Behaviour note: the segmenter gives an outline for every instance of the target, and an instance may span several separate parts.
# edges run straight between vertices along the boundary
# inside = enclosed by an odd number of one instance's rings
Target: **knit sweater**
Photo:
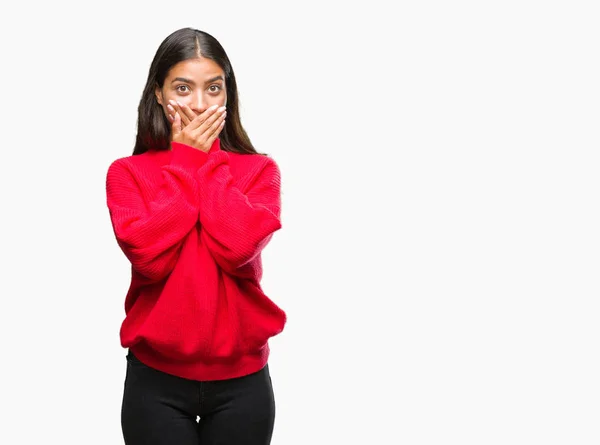
[[[266,364],[270,353],[268,339],[283,331],[287,315],[261,290],[262,269],[261,252],[281,225],[280,170],[273,159],[265,155],[228,153],[220,148],[220,139],[216,139],[208,153],[180,143],[172,143],[171,150],[153,150],[115,160],[109,166],[106,178],[107,205],[117,243],[131,264],[131,282],[125,298],[125,317],[120,330],[121,347],[129,348],[140,361],[158,370],[184,378],[203,381],[235,378],[258,371]]]

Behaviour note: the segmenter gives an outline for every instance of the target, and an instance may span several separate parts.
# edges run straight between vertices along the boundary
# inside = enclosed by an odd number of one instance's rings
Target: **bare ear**
[[[161,106],[163,105],[162,100],[162,96],[160,87],[156,86],[155,89],[155,94],[157,101]]]

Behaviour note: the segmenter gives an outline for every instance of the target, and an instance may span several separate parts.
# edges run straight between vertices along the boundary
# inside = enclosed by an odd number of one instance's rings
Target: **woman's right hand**
[[[172,121],[171,141],[182,143],[196,148],[205,152],[209,151],[214,141],[218,136],[224,127],[226,114],[226,106],[218,108],[218,104],[206,109],[203,113],[197,115],[190,120],[191,115],[182,117],[183,110],[179,106],[177,111],[171,107],[174,117]],[[183,118],[187,121],[187,125],[182,125]]]

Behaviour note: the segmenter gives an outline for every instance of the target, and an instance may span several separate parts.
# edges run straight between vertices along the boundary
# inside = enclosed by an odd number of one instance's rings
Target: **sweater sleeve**
[[[115,236],[120,247],[136,271],[153,282],[160,281],[171,272],[178,258],[182,242],[186,236],[197,224],[199,208],[199,190],[193,172],[205,162],[204,157],[196,155],[197,150],[184,146],[174,146],[171,163],[161,167],[157,177],[150,179],[147,173],[122,159],[113,162],[108,169],[106,181],[107,204]]]
[[[233,180],[229,165],[228,152],[218,151],[209,156],[205,165],[198,170],[197,179],[200,186],[200,206],[201,238],[207,246],[218,265],[228,273],[235,274],[238,269],[254,259],[270,241],[274,232],[281,228],[280,215],[281,202],[280,193],[280,171],[276,163],[271,159],[261,166],[245,194],[233,184]]]

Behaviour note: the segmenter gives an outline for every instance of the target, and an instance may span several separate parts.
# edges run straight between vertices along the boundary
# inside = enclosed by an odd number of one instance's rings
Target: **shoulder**
[[[165,153],[157,152],[146,152],[142,154],[125,156],[113,160],[109,165],[108,170],[124,170],[122,169],[131,170],[142,169],[154,167],[158,165],[162,162],[164,163],[164,159],[169,153],[165,151]]]
[[[143,154],[126,156],[115,159],[109,164],[106,174],[106,184],[120,182],[138,182],[141,180],[153,182],[152,180],[159,172],[160,168],[155,158],[161,156],[160,154],[144,153]]]
[[[132,156],[127,156],[125,157],[121,157],[114,160],[110,163],[107,170],[106,177],[107,182],[111,182],[110,181],[127,174],[129,172],[131,164]]]
[[[110,162],[107,170],[107,174],[108,178],[122,171],[127,169],[128,164],[130,156],[122,157],[115,159]]]
[[[242,154],[229,152],[229,162],[232,175],[236,184],[243,192],[247,192],[252,188],[261,184],[261,188],[267,186],[270,188],[279,189],[281,181],[279,168],[274,159],[266,155],[258,154]]]
[[[278,175],[280,173],[278,164],[273,158],[267,155],[257,154],[243,154],[231,152],[228,152],[232,168],[241,175],[246,175],[255,176],[265,174],[274,173]]]

